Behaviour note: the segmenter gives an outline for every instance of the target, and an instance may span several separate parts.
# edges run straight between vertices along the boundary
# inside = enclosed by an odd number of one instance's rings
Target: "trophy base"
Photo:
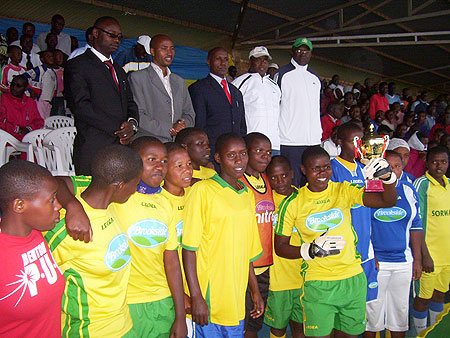
[[[380,180],[366,180],[365,187],[365,192],[384,192],[383,182]]]

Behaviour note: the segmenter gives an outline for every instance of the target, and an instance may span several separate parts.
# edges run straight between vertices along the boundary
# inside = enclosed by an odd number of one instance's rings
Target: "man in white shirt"
[[[58,35],[58,43],[56,48],[60,50],[67,55],[71,55],[71,39],[69,35],[62,32],[65,25],[65,21],[63,16],[57,14],[52,17],[51,22],[51,28],[50,32],[52,32]],[[41,50],[46,50],[47,48],[46,42],[45,42],[48,32],[44,32],[39,34],[36,41],[37,44]]]
[[[258,46],[251,50],[249,54],[250,64],[249,72],[242,75],[237,78],[232,82],[241,92],[243,96],[245,111],[245,117],[248,133],[255,132],[259,132],[264,134],[270,139],[272,146],[272,155],[280,155],[280,141],[278,125],[280,110],[280,104],[281,92],[277,84],[270,77],[267,73],[269,62],[272,59],[266,47]]]
[[[306,38],[299,38],[294,43],[292,47],[292,58],[290,63],[280,68],[278,75],[277,82],[282,92],[280,109],[279,130],[280,130],[281,154],[288,158],[294,171],[294,185],[299,186],[305,185],[306,181],[300,169],[302,155],[305,149],[310,146],[319,145],[321,142],[322,131],[320,119],[320,94],[321,84],[319,76],[313,72],[308,68],[308,64],[311,58],[313,46],[310,40]]]
[[[19,40],[13,42],[11,45],[19,46],[22,50],[22,57],[21,61],[19,65],[29,70],[41,65],[40,56],[32,51],[33,41],[31,37],[27,35],[22,35]]]
[[[74,58],[82,54],[88,49],[92,48],[93,40],[93,31],[94,27],[90,27],[86,30],[85,34],[86,42],[87,42],[85,46],[75,49],[70,55],[68,59],[69,60]]]
[[[171,72],[169,67],[172,63],[175,56],[174,42],[166,35],[157,34],[151,39],[150,46],[150,51],[153,58],[150,66],[142,70],[134,71],[129,74],[129,79],[134,99],[139,109],[140,124],[139,129],[138,136],[148,135],[156,137],[163,142],[173,141],[178,132],[186,127],[194,127],[195,115],[191,100],[184,80],[179,76]]]

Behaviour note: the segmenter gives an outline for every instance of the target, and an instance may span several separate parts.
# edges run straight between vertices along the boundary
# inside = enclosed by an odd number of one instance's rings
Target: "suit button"
[[[233,126],[235,123],[233,120],[232,122]]]

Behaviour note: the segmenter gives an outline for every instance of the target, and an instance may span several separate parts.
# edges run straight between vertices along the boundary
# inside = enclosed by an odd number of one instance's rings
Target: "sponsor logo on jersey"
[[[315,204],[322,204],[329,203],[330,201],[330,199],[327,199],[323,200],[318,200],[312,202]]]
[[[432,210],[432,216],[450,216],[450,210]]]
[[[109,243],[104,259],[106,267],[110,270],[115,271],[121,270],[124,267],[131,261],[131,255],[129,246],[126,234],[120,233],[113,238]]]
[[[169,231],[168,230],[168,226],[164,223],[160,221],[153,219],[146,219],[137,222],[130,226],[127,232],[129,238],[131,242],[137,246],[144,248],[153,248],[163,244],[168,240]]]
[[[405,210],[401,208],[397,207],[394,207],[390,208],[383,208],[379,209],[374,213],[374,217],[378,220],[384,222],[393,222],[398,221],[406,217],[407,214]]]
[[[363,206],[359,204],[355,204],[351,206],[351,209],[357,209]]]
[[[334,208],[329,210],[309,215],[306,220],[306,227],[310,230],[316,232],[322,232],[336,228],[342,224],[344,217],[343,213],[339,208]]]
[[[256,214],[257,224],[261,224],[269,222],[273,222],[273,218],[275,211],[275,207],[273,202],[265,200],[259,202],[256,206]]]
[[[373,289],[378,287],[378,283],[376,282],[372,282],[367,286],[372,289]]]
[[[182,235],[183,227],[183,220],[182,220],[176,224],[177,240],[179,245],[180,244],[181,244]]]

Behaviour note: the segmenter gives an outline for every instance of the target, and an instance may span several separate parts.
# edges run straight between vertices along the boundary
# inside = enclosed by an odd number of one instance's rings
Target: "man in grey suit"
[[[154,59],[148,68],[139,71],[133,72],[129,75],[129,80],[134,99],[139,109],[140,122],[139,127],[138,136],[148,135],[156,137],[163,142],[173,141],[174,138],[181,129],[194,126],[195,114],[189,94],[184,80],[177,75],[172,73],[168,67],[171,65],[175,54],[174,45],[171,39],[165,35],[157,35],[152,38],[150,45],[150,51]]]

